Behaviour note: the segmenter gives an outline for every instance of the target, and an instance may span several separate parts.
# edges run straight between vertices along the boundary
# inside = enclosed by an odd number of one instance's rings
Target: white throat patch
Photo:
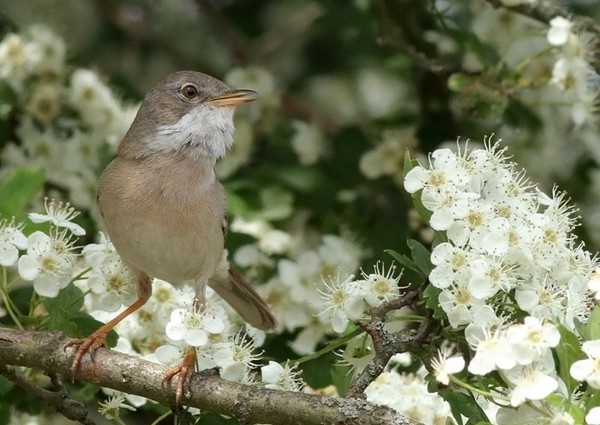
[[[160,151],[169,152],[180,152],[196,160],[206,156],[216,160],[223,156],[233,143],[233,135],[234,129],[233,120],[234,108],[205,105],[199,105],[193,109],[173,124],[158,127],[157,137],[151,143],[149,148]]]

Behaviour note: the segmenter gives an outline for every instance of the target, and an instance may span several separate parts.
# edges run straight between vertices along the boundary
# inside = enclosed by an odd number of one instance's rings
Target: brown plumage
[[[98,185],[98,204],[109,236],[122,259],[138,276],[138,301],[87,339],[70,344],[78,346],[71,370],[76,372],[85,353],[94,351],[105,343],[106,334],[119,322],[143,305],[151,295],[151,277],[163,279],[174,285],[193,280],[195,285],[197,305],[204,306],[206,285],[210,284],[249,324],[261,329],[272,329],[276,323],[266,304],[237,270],[231,268],[227,277],[214,275],[224,252],[226,203],[224,191],[214,172],[215,161],[224,154],[233,142],[233,113],[235,106],[255,99],[256,95],[252,90],[234,90],[218,80],[201,73],[186,71],[169,75],[147,94],[132,125],[119,147],[117,156],[103,172]],[[179,402],[183,392],[183,385],[193,371],[191,364],[196,358],[190,353],[184,366],[171,370],[166,379],[181,373],[177,397]]]

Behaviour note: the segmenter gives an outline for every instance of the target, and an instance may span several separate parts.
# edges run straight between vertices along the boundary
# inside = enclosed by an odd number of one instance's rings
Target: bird
[[[137,300],[85,339],[71,341],[68,345],[77,347],[69,370],[74,377],[86,352],[93,358],[97,349],[106,345],[106,336],[117,324],[143,306],[151,298],[153,278],[163,279],[175,286],[193,280],[195,288],[195,305],[201,310],[205,305],[207,284],[226,301],[251,325],[262,330],[274,329],[276,322],[267,305],[240,272],[230,265],[227,278],[212,278],[224,254],[227,225],[226,194],[214,171],[216,160],[224,156],[233,143],[234,126],[233,119],[235,107],[257,99],[257,92],[247,89],[234,89],[214,77],[194,71],[180,71],[169,74],[147,93],[129,129],[118,147],[116,156],[101,174],[97,187],[97,203],[107,233],[117,252],[137,278]],[[178,375],[176,399],[178,405],[195,369],[196,359],[195,351],[191,346],[180,365],[167,370],[164,383]]]

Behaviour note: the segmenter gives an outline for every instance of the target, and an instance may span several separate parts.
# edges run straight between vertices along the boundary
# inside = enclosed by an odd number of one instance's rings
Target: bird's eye
[[[198,94],[198,89],[195,85],[191,84],[185,84],[181,89],[181,94],[185,97],[191,100],[192,99],[196,98]]]

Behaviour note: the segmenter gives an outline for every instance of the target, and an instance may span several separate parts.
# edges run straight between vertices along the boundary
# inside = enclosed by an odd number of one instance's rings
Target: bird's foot
[[[88,337],[83,339],[72,340],[65,345],[65,350],[70,347],[77,347],[76,349],[74,358],[71,364],[70,372],[73,379],[80,368],[82,359],[86,352],[90,353],[90,357],[93,363],[95,359],[95,352],[101,347],[106,347],[106,339],[107,333],[102,327]]]
[[[173,377],[178,376],[176,390],[176,395],[175,399],[176,407],[179,408],[182,404],[183,397],[190,398],[191,378],[196,369],[196,363],[197,359],[195,347],[190,347],[181,363],[177,366],[171,368],[166,371],[163,380],[163,388],[171,381]]]

